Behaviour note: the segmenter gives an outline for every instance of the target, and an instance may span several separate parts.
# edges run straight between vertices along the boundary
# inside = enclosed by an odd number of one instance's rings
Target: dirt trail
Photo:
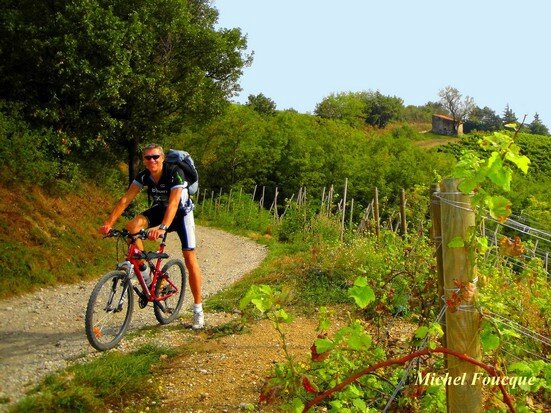
[[[41,290],[35,293],[0,301],[0,398],[12,402],[18,399],[45,375],[66,366],[72,361],[95,352],[87,342],[84,331],[84,314],[88,298],[97,280],[74,285],[65,285]],[[266,248],[250,240],[208,227],[197,227],[198,257],[203,273],[203,292],[206,297],[226,287],[260,264],[266,255]],[[141,311],[136,305],[130,329],[137,329],[147,325],[157,325],[151,306]],[[181,257],[179,242],[174,233],[168,239],[167,250],[172,257]],[[189,310],[191,303],[191,294],[187,293],[183,309]],[[0,405],[1,412],[6,406]],[[123,339],[122,348],[126,345]]]

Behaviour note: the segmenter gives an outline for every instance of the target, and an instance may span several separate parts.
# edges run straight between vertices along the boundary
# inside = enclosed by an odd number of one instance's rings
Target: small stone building
[[[454,122],[453,118],[443,115],[437,114],[433,114],[432,119],[432,132],[436,134],[446,135],[453,136],[458,136],[463,134],[463,124],[459,124],[458,129],[457,127],[457,132],[455,131]]]

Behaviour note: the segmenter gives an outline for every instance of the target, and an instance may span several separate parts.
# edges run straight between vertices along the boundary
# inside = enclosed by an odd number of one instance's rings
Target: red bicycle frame
[[[163,251],[165,250],[167,233],[165,232],[158,251],[146,253],[138,248],[135,243],[137,238],[135,234],[130,234],[131,240],[128,249],[126,259],[133,267],[138,280],[140,284],[143,296],[150,302],[156,302],[165,300],[178,292],[178,289],[169,277],[164,278],[167,283],[172,288],[165,294],[160,296],[156,296],[155,289],[159,276],[162,276],[161,268],[161,263],[162,259],[170,257]],[[157,260],[151,276],[152,277],[150,286],[148,287],[145,282],[142,274],[139,268],[143,260],[146,260],[146,264],[155,259]],[[137,287],[133,287],[137,291]]]

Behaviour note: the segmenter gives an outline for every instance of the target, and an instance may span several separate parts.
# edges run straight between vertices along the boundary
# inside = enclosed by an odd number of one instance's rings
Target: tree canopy
[[[257,95],[249,95],[248,100],[246,105],[252,108],[257,112],[261,114],[268,115],[274,115],[276,112],[276,106],[275,102],[271,99],[265,96],[265,95],[261,93]]]
[[[250,62],[250,56],[245,55],[246,41],[239,29],[215,29],[218,13],[207,0],[138,0],[130,2],[123,0],[76,0],[68,1],[24,0],[16,1],[2,0],[0,18],[0,98],[21,104],[27,118],[35,124],[51,127],[59,133],[61,139],[68,139],[81,149],[101,143],[125,148],[129,153],[130,177],[136,172],[138,146],[145,140],[153,140],[165,132],[179,129],[183,120],[205,119],[219,113],[239,88],[238,81],[243,67]]]
[[[467,119],[464,124],[464,132],[468,133],[473,130],[484,131],[496,131],[502,129],[503,125],[502,119],[493,110],[486,106],[483,108],[475,107],[472,111]]]
[[[316,105],[315,114],[323,118],[339,120],[343,121],[351,126],[359,126],[366,124],[382,128],[392,121],[398,120],[402,119],[404,111],[403,99],[393,96],[386,96],[377,91],[364,91],[362,92],[352,92],[333,94],[329,95]]]

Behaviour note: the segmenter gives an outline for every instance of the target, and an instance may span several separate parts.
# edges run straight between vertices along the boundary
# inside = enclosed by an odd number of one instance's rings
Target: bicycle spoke
[[[172,321],[177,317],[183,303],[186,284],[186,278],[185,267],[181,260],[172,259],[166,263],[162,270],[163,275],[158,279],[155,288],[155,293],[159,301],[155,303],[154,308],[155,315],[158,321],[162,324],[166,324]]]

